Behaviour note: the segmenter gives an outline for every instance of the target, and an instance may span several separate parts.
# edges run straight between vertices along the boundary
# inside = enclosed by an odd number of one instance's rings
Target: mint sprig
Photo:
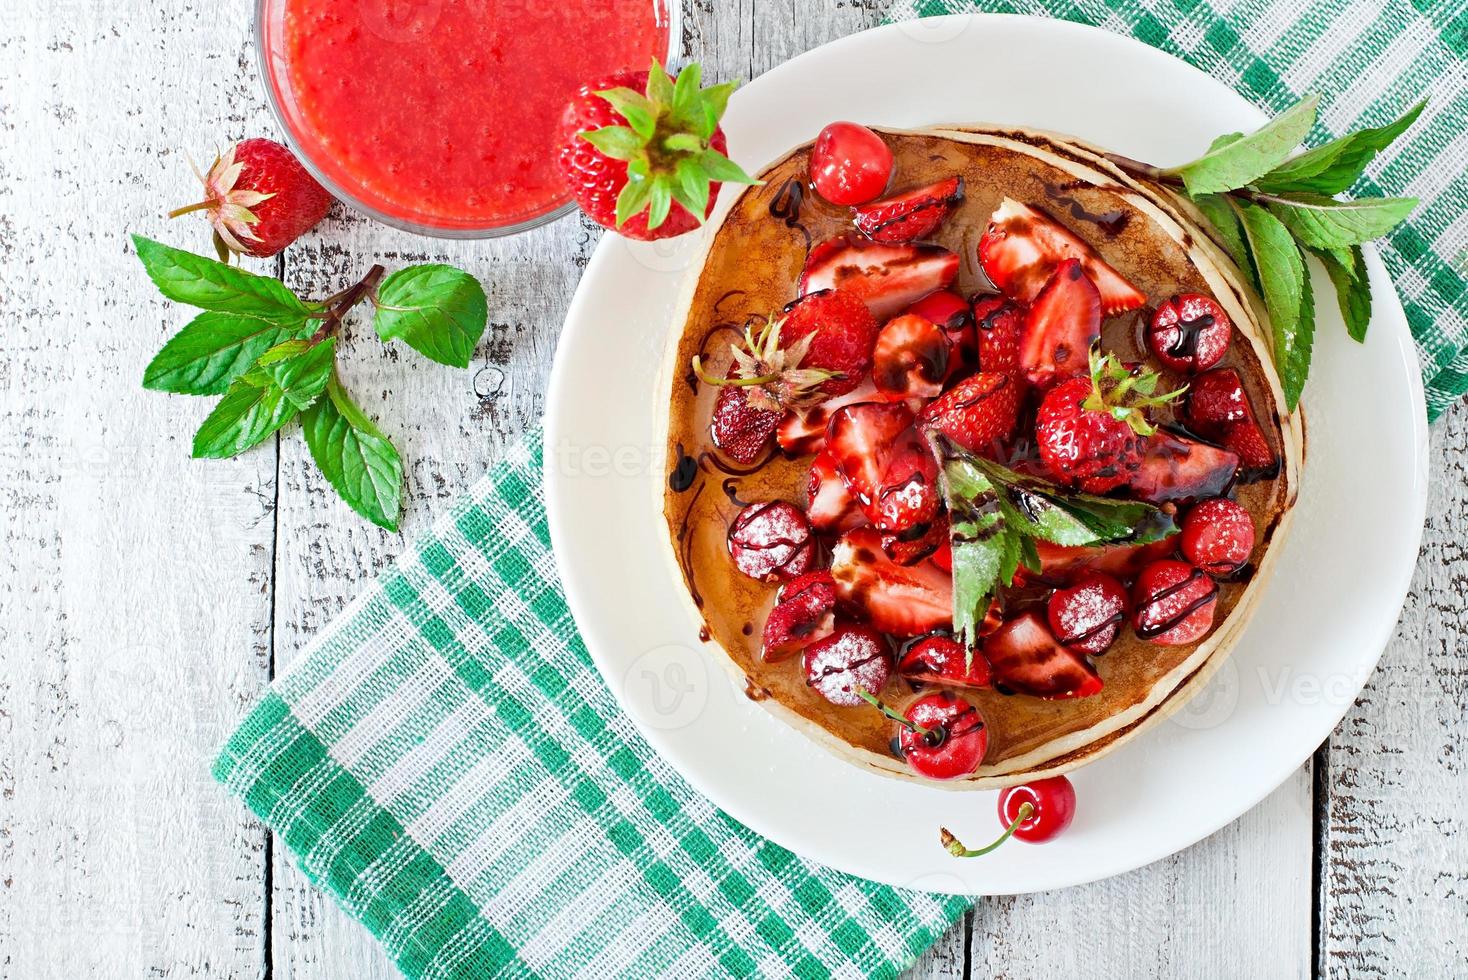
[[[465,368],[487,325],[487,303],[482,286],[469,274],[445,264],[411,266],[386,277],[382,266],[375,266],[359,281],[325,300],[304,301],[276,280],[134,235],[134,245],[148,275],[166,297],[204,310],[169,340],[144,371],[143,387],[174,393],[222,397],[194,435],[193,456],[200,458],[228,458],[254,447],[299,417],[313,458],[334,490],[358,513],[388,530],[397,530],[402,498],[403,463],[390,441],[346,393],[336,372],[337,332],[347,314],[365,299],[373,305],[375,330],[384,341],[400,340],[430,359]]]
[[[1021,564],[1035,572],[1041,571],[1035,540],[1073,548],[1114,543],[1147,544],[1169,536],[1178,530],[1170,515],[1147,503],[1075,493],[1041,478],[1015,472],[991,460],[968,453],[941,435],[931,434],[932,447],[942,464],[940,482],[950,514],[953,579],[953,626],[968,651],[975,649],[979,627],[997,590],[1011,582]]]
[[[1313,299],[1306,255],[1317,256],[1331,279],[1350,337],[1363,342],[1371,312],[1369,283],[1360,246],[1390,233],[1418,204],[1415,198],[1370,197],[1342,200],[1335,197],[1357,184],[1371,161],[1409,128],[1426,106],[1421,101],[1388,125],[1357,131],[1296,155],[1290,155],[1315,123],[1319,97],[1310,95],[1252,134],[1231,133],[1218,138],[1200,158],[1165,170],[1112,154],[1111,161],[1127,172],[1171,186],[1193,201],[1221,244],[1260,293],[1271,320],[1273,354],[1289,409],[1296,408],[1308,375],[1315,328]]]

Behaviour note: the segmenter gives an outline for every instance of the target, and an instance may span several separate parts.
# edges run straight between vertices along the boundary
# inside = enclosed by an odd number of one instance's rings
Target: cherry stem
[[[879,710],[883,715],[896,722],[907,730],[926,737],[932,735],[932,730],[916,723],[898,714],[879,699],[864,689],[856,688],[855,693],[864,700]]]
[[[385,273],[385,268],[381,265],[374,265],[358,283],[324,300],[323,305],[327,307],[321,325],[308,341],[313,346],[325,339],[340,325],[344,316],[366,296],[372,293]]]
[[[1015,818],[1008,826],[1001,836],[987,846],[977,849],[968,849],[946,828],[940,828],[940,840],[945,849],[953,856],[966,858],[986,855],[1001,846],[1014,834],[1018,827],[1032,816],[1035,810],[1034,806],[1027,801],[1020,805]]]
[[[190,213],[202,210],[213,206],[215,202],[207,200],[192,204],[169,211],[166,217],[175,218]]]

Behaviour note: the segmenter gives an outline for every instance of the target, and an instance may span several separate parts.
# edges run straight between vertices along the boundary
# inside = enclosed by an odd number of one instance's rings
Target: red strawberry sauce
[[[440,229],[481,229],[518,223],[549,213],[569,199],[554,167],[555,128],[564,102],[581,82],[624,68],[645,69],[653,56],[664,59],[668,45],[667,0],[587,0],[573,4],[529,3],[522,0],[268,0],[262,13],[267,78],[299,148],[333,185],[389,219]]]

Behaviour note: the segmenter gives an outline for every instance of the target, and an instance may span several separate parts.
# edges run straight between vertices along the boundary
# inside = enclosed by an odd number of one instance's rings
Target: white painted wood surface
[[[385,534],[354,517],[323,484],[294,434],[230,462],[190,462],[188,436],[206,410],[203,402],[144,392],[137,385],[146,359],[183,320],[144,281],[125,240],[131,230],[206,247],[201,223],[165,225],[160,213],[193,195],[185,152],[204,159],[216,145],[272,131],[255,73],[247,3],[201,5],[171,0],[5,0],[0,7],[0,480],[6,513],[0,583],[0,977],[199,977],[392,978],[398,975],[365,932],[306,883],[257,825],[208,779],[207,760],[254,694],[447,502],[541,416],[545,381],[563,313],[598,232],[574,218],[505,242],[440,243],[382,229],[340,209],[278,264],[291,287],[319,295],[334,291],[374,262],[448,260],[472,270],[489,286],[492,328],[469,373],[392,355],[366,330],[347,331],[345,380],[409,460],[407,515],[401,535]],[[913,977],[1468,976],[1468,781],[1463,760],[1468,673],[1459,650],[1468,615],[1462,575],[1468,424],[1460,410],[1435,429],[1433,502],[1424,552],[1398,635],[1356,707],[1322,754],[1241,820],[1181,855],[1114,880],[1058,893],[982,903],[916,966]],[[801,51],[879,22],[883,4],[842,0],[699,0],[685,5],[684,51],[716,78],[749,78]]]

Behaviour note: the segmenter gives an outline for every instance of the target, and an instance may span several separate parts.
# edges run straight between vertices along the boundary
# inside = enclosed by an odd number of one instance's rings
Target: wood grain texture
[[[208,779],[208,759],[251,700],[405,544],[543,414],[543,391],[564,311],[600,231],[573,217],[508,241],[445,244],[380,228],[340,208],[281,263],[291,287],[322,296],[357,278],[373,262],[451,261],[479,275],[489,292],[491,329],[467,373],[380,344],[364,320],[348,324],[342,358],[345,384],[403,451],[408,471],[403,532],[389,535],[356,518],[323,483],[295,429],[235,461],[189,461],[188,439],[206,404],[138,389],[142,365],[186,316],[161,300],[140,274],[124,230],[206,250],[203,223],[158,217],[193,191],[183,150],[203,159],[219,143],[272,131],[255,73],[247,4],[197,5],[175,0],[6,0],[0,13],[0,497],[6,506],[0,589],[0,976],[388,978],[398,975],[365,931],[308,884],[257,824]],[[1314,784],[1321,836],[1319,891],[1312,895],[1312,773],[1303,769],[1241,820],[1180,855],[1117,879],[1063,892],[983,902],[917,963],[910,977],[1309,976],[1468,976],[1468,799],[1462,706],[1468,685],[1460,650],[1468,619],[1462,568],[1468,498],[1468,422],[1458,410],[1435,431],[1434,488],[1424,552],[1396,641],[1330,745]],[[884,4],[867,0],[696,0],[685,5],[682,49],[713,77],[748,79],[811,47],[878,23]]]
[[[1468,416],[1461,407],[1449,411],[1432,430],[1431,490],[1421,556],[1396,635],[1349,713],[1328,742],[1323,794],[1319,971],[1324,977],[1468,977],[1468,728],[1463,707],[1468,701],[1468,661],[1464,658],[1468,624]]]
[[[207,248],[200,226],[167,225],[160,212],[196,194],[184,151],[203,157],[224,133],[257,130],[266,122],[256,89],[246,75],[248,16],[244,4],[200,5],[174,0],[127,4],[9,0],[0,8],[0,458],[5,519],[0,557],[0,732],[0,974],[11,977],[249,977],[262,973],[265,852],[263,832],[207,776],[211,755],[266,679],[276,470],[272,446],[233,461],[198,463],[189,459],[190,434],[208,409],[204,401],[142,391],[138,382],[149,357],[188,317],[164,302],[143,275],[124,233],[133,231]]]

